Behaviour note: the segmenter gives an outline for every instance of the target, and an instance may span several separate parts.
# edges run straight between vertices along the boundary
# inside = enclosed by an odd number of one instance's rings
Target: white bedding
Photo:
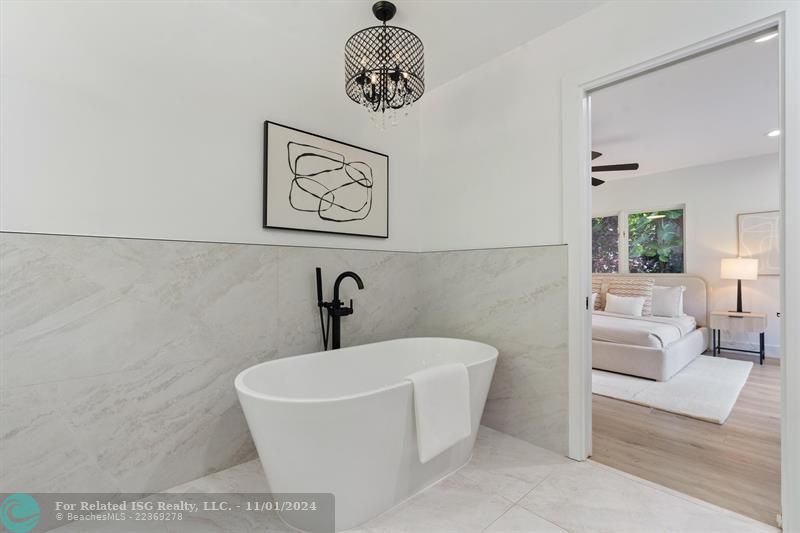
[[[636,317],[598,311],[592,313],[592,336],[594,340],[623,344],[657,348],[664,348],[692,331],[697,327],[694,317],[687,315],[676,317],[664,317],[652,316]]]

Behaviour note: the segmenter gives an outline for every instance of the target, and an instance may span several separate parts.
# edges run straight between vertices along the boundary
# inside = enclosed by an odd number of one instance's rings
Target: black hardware
[[[331,318],[330,313],[328,314],[327,325],[324,318],[323,309],[327,304],[323,301],[322,288],[322,281],[321,268],[316,266],[316,277],[317,299],[317,303],[319,311],[320,322],[322,335],[323,347],[324,351],[328,349],[328,337],[330,329],[330,324]]]
[[[396,6],[391,2],[382,0],[375,3],[372,8],[373,13],[377,19],[383,22],[387,22],[393,18],[396,12]]]
[[[339,297],[339,291],[341,282],[346,278],[350,278],[354,280],[359,290],[364,290],[364,285],[359,275],[351,271],[346,271],[340,274],[336,279],[334,284],[333,299],[330,303],[323,301],[322,286],[321,268],[317,267],[316,272],[317,296],[317,304],[319,309],[322,332],[323,346],[326,351],[328,348],[328,338],[331,337],[331,349],[337,349],[341,347],[341,317],[354,314],[354,305],[351,298],[349,307],[345,306]],[[323,308],[328,310],[327,326],[325,322],[323,315]]]

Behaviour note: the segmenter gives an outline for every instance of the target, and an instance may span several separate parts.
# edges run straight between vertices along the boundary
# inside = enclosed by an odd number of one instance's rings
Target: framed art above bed
[[[758,259],[759,276],[775,276],[780,275],[781,252],[780,247],[780,211],[763,211],[765,212],[742,213],[737,215],[737,248],[739,257]]]

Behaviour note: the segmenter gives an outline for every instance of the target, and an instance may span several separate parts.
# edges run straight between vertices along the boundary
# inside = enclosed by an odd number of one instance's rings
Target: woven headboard
[[[655,279],[655,284],[662,286],[685,286],[686,290],[684,294],[684,312],[689,315],[694,316],[699,327],[708,325],[708,302],[707,285],[703,278],[697,276],[685,274],[592,274],[593,277],[601,278],[608,277],[645,277]]]

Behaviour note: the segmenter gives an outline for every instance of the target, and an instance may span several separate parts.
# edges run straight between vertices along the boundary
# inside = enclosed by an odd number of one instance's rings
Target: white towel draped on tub
[[[412,382],[419,458],[422,463],[427,462],[471,434],[471,421],[468,370],[462,362],[432,367],[409,375],[406,379]]]

